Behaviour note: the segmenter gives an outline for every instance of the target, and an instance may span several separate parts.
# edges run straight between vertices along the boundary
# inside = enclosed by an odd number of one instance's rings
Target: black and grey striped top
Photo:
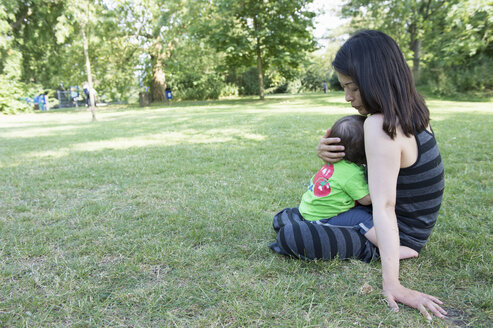
[[[434,135],[425,130],[415,136],[418,148],[418,157],[416,162],[410,167],[401,169],[398,175],[396,197],[396,212],[399,230],[401,245],[409,247],[419,252],[426,242],[435,224],[441,204],[444,188],[444,170],[439,150]]]

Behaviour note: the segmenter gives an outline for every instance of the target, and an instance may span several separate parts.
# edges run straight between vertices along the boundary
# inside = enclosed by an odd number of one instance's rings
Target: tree
[[[148,82],[150,86],[152,100],[156,102],[161,102],[166,100],[165,95],[165,90],[167,86],[166,73],[167,65],[171,59],[176,49],[182,41],[188,39],[190,34],[188,30],[193,20],[193,14],[197,5],[200,9],[200,1],[184,0],[170,0],[166,1],[158,0],[147,0],[145,1],[131,0],[122,1],[128,8],[132,8],[133,19],[127,20],[131,22],[136,20],[140,23],[134,29],[134,35],[140,39],[142,52],[141,57],[145,60],[141,65],[149,68],[151,72],[144,72],[149,75]]]
[[[89,82],[92,82],[88,49],[87,33],[89,26],[91,14],[89,10],[89,1],[71,1],[27,0],[12,3],[7,7],[11,13],[7,16],[13,38],[10,53],[18,53],[18,76],[20,80],[28,83],[37,82],[48,88],[59,74],[58,70],[63,59],[60,53],[64,52],[63,43],[59,42],[60,38],[65,40],[69,30],[73,30],[73,21],[82,31],[83,46],[86,62],[86,70]],[[9,68],[8,59],[1,58],[4,72]],[[95,121],[94,99],[91,103],[92,117]],[[69,16],[74,19],[65,19]]]
[[[438,0],[386,0],[382,1],[360,0],[349,0],[343,7],[342,14],[346,17],[352,17],[351,25],[356,29],[367,28],[379,29],[388,33],[401,45],[408,44],[408,51],[403,49],[406,54],[411,53],[412,59],[412,69],[415,80],[419,80],[420,76],[420,65],[422,54],[422,42],[425,35],[433,31],[435,26],[434,22],[444,17],[457,0],[444,1]]]
[[[264,99],[264,71],[271,66],[275,67],[284,77],[292,77],[306,53],[315,50],[315,42],[310,29],[313,27],[312,19],[316,15],[305,7],[312,0],[289,0],[281,1],[267,0],[263,1],[251,0],[242,1],[216,0],[213,3],[213,11],[208,18],[209,24],[202,31],[218,51],[224,52],[227,65],[231,68],[240,66],[247,67],[256,65],[258,74],[260,99]]]
[[[389,34],[400,44],[405,56],[412,62],[412,69],[416,80],[422,83],[427,82],[433,91],[440,93],[450,93],[460,90],[479,90],[492,87],[492,48],[491,41],[493,37],[491,31],[493,15],[493,7],[490,0],[452,0],[448,1],[428,0],[389,0],[381,1],[359,0],[350,0],[343,7],[343,15],[352,18],[350,25],[352,30],[367,28],[379,29]]]
[[[57,62],[56,43],[49,36],[56,22],[56,17],[64,7],[61,1],[33,0],[16,1],[0,0],[0,111],[8,113],[31,110],[31,106],[21,98],[37,96],[45,92],[40,84],[46,81],[53,73]],[[39,10],[33,10],[33,6],[40,6]]]
[[[60,19],[57,28],[59,29],[58,33],[59,41],[62,40],[64,35],[60,31],[66,32],[68,30],[67,26],[62,23],[70,24],[72,28],[75,27],[72,31],[76,31],[82,38],[83,52],[85,63],[87,80],[89,91],[89,98],[90,100],[89,105],[92,116],[92,120],[96,122],[95,106],[95,102],[93,90],[93,79],[91,67],[91,61],[89,53],[90,49],[90,45],[89,38],[93,25],[96,21],[96,13],[101,11],[102,9],[98,3],[94,2],[91,3],[90,0],[79,1],[75,0],[69,0],[63,14],[65,19]]]
[[[493,34],[491,33],[493,25],[493,7],[488,0],[477,0],[475,1],[462,1],[452,6],[446,16],[437,28],[441,31],[439,37],[432,34],[426,35],[424,40],[428,54],[426,58],[428,71],[427,76],[429,86],[433,92],[441,94],[453,94],[457,92],[472,91],[483,91],[493,89]]]
[[[8,26],[5,30],[5,35],[8,42],[8,50],[2,54],[2,71],[12,75],[14,67],[16,71],[16,79],[27,83],[32,82],[47,84],[51,76],[56,74],[57,63],[59,63],[58,50],[58,46],[54,37],[54,28],[57,23],[57,19],[64,9],[64,1],[35,0],[15,1],[2,0],[2,6],[6,11],[5,15]]]
[[[0,72],[26,83],[41,83],[45,89],[58,87],[61,82],[67,86],[79,85],[88,80],[84,47],[84,31],[89,49],[88,53],[93,81],[98,91],[109,96],[113,100],[127,100],[131,91],[137,88],[135,72],[138,68],[139,58],[142,52],[142,41],[137,29],[132,25],[138,25],[130,5],[126,6],[127,1],[113,0],[85,1],[37,0],[28,0],[18,1],[0,0],[0,29],[2,33],[0,40]],[[80,23],[87,21],[86,28],[82,30]],[[87,3],[91,11],[87,15]]]
[[[90,70],[93,87],[101,94],[110,100],[128,100],[130,93],[136,93],[137,85],[136,71],[140,70],[140,57],[144,52],[143,45],[145,41],[139,32],[146,26],[143,22],[137,7],[132,10],[133,3],[126,1],[80,1],[70,0],[74,3],[68,3],[68,7],[57,21],[56,32],[56,39],[60,47],[63,58],[60,62],[57,78],[72,85],[78,85],[85,81],[89,81],[88,71]]]

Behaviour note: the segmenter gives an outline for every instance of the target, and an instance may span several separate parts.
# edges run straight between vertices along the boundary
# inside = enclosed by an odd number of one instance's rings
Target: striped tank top
[[[426,242],[435,224],[442,200],[444,188],[444,170],[439,150],[434,135],[426,130],[415,135],[418,148],[418,157],[416,162],[412,166],[400,169],[397,182],[396,199],[396,213],[399,230],[400,240],[401,245],[409,247],[419,252]]]

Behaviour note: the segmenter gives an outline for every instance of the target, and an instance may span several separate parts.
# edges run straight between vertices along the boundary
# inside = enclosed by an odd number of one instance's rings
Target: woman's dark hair
[[[338,137],[342,140],[339,144],[345,146],[345,155],[344,159],[359,165],[365,164],[366,160],[364,140],[364,122],[366,118],[365,116],[357,115],[352,115],[350,116],[346,116],[335,122],[331,129],[330,137]]]
[[[405,135],[409,137],[425,129],[429,123],[429,111],[422,97],[416,90],[412,74],[397,43],[389,36],[379,31],[371,30],[364,30],[356,33],[346,41],[337,53],[332,65],[336,71],[349,77],[358,85],[364,107],[370,114],[383,113],[384,117],[383,130],[393,139],[396,134],[397,125],[400,125]]]

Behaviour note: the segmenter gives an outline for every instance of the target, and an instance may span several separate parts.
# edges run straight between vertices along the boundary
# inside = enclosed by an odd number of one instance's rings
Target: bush
[[[238,96],[239,92],[239,90],[238,86],[235,85],[230,83],[226,83],[228,84],[225,84],[221,91],[220,96],[221,97],[225,97]]]
[[[258,71],[256,67],[251,67],[243,73],[240,77],[238,82],[239,90],[240,95],[259,95],[259,86]]]
[[[432,93],[437,95],[448,96],[460,93],[466,93],[474,91],[482,92],[488,90],[493,90],[493,59],[483,55],[472,58],[466,63],[460,66],[439,66],[430,68],[424,72],[422,80]]]
[[[311,66],[307,67],[301,76],[301,83],[303,91],[321,91],[323,88],[323,81],[328,79],[328,72],[323,72],[325,71],[321,68],[312,64]]]
[[[172,89],[176,98],[183,100],[195,100],[218,99],[225,85],[221,77],[214,73],[200,75],[194,72],[187,72],[186,74],[174,80],[169,85]]]
[[[269,89],[268,88],[267,93],[279,94],[286,93],[288,89],[288,84],[287,82],[275,87],[273,87],[272,90]]]
[[[0,75],[0,112],[7,114],[14,114],[18,112],[29,112],[33,110],[33,107],[23,98],[29,98],[38,95],[42,93],[42,89],[40,86],[32,84],[33,85],[29,85],[19,82],[13,81],[9,79],[2,75]]]
[[[296,94],[301,92],[302,90],[302,84],[300,79],[295,79],[295,80],[288,82],[286,92],[292,94]]]
[[[328,81],[328,87],[330,90],[339,91],[343,90],[338,79],[336,72],[334,71],[330,77]]]

